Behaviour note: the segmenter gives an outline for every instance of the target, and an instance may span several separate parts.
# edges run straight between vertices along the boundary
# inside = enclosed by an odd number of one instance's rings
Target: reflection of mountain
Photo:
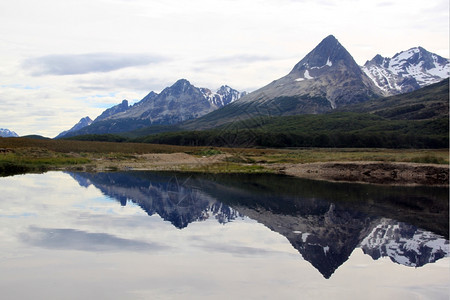
[[[303,258],[307,260],[327,278],[331,276],[337,268],[345,262],[353,251],[360,244],[360,237],[366,233],[376,218],[372,217],[360,212],[350,211],[346,209],[324,201],[320,201],[325,209],[312,211],[305,214],[285,215],[261,208],[257,210],[247,208],[239,206],[236,209],[253,219],[264,224],[272,230],[281,234],[287,238],[294,248],[295,248],[302,254]]]
[[[389,219],[381,219],[371,232],[361,243],[361,247],[365,253],[370,255],[374,259],[388,256],[392,261],[403,265],[415,267],[420,267],[428,263],[433,262],[449,254],[449,241],[431,232],[425,231],[404,223],[400,223]]]
[[[140,172],[104,173],[98,174],[70,173],[83,186],[93,184],[105,194],[120,201],[124,206],[128,199],[138,204],[149,214],[156,213],[179,228],[186,227],[190,222],[202,220],[214,216],[219,222],[224,223],[232,220],[239,216],[246,215],[287,238],[295,249],[328,279],[337,268],[347,260],[355,248],[360,247],[375,259],[387,256],[394,262],[409,266],[419,267],[437,260],[449,254],[448,231],[448,188],[427,188],[385,187],[365,185],[325,183],[271,175],[218,175],[214,176]]]
[[[100,173],[96,174],[88,173],[70,173],[71,176],[79,182],[81,186],[87,187],[91,183],[106,195],[119,201],[124,207],[129,200],[137,204],[150,215],[157,214],[167,221],[169,221],[176,227],[181,229],[187,226],[191,222],[204,220],[214,216],[220,223],[225,223],[235,219],[241,217],[239,213],[228,206],[219,202],[212,197],[204,193],[198,188],[186,186],[184,182],[179,182],[176,176],[167,175],[147,174],[147,177],[141,178],[139,173],[128,173]]]

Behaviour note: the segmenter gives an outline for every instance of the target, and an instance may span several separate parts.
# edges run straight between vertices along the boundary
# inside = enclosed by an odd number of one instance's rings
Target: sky
[[[0,128],[7,128],[21,135],[37,134],[52,137],[70,128],[83,117],[89,116],[93,119],[106,109],[126,99],[132,104],[140,100],[151,91],[159,92],[183,77],[194,85],[215,90],[225,84],[237,90],[251,92],[285,75],[326,36],[333,34],[361,66],[377,54],[390,58],[400,51],[419,46],[449,59],[449,0],[388,0],[384,1],[332,0],[118,0],[16,0],[12,1],[0,0]]]

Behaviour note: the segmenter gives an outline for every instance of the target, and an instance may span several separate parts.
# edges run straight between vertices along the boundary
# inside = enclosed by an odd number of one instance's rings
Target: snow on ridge
[[[313,79],[315,78],[310,75],[308,70],[305,70],[304,75],[303,75],[305,79]]]
[[[212,92],[210,89],[206,88],[200,88],[200,90],[203,95],[207,101],[213,105],[218,107],[222,107],[226,105],[235,101],[244,95],[245,95],[245,92],[241,93],[242,92],[237,91],[226,85],[220,87],[216,92]]]

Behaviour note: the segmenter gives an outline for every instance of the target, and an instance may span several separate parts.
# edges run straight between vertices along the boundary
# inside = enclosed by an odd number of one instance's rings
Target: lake
[[[20,175],[0,178],[0,287],[3,299],[234,299],[449,299],[450,268],[449,247],[449,189],[433,187],[391,187],[362,184],[343,184],[307,180],[276,175],[222,175],[132,171],[104,173],[60,172]]]

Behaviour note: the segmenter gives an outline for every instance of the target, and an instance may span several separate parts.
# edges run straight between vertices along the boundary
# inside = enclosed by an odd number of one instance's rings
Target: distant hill
[[[48,140],[52,138],[45,137],[40,135],[25,135],[27,136],[22,136],[22,138],[36,139],[41,140]]]

